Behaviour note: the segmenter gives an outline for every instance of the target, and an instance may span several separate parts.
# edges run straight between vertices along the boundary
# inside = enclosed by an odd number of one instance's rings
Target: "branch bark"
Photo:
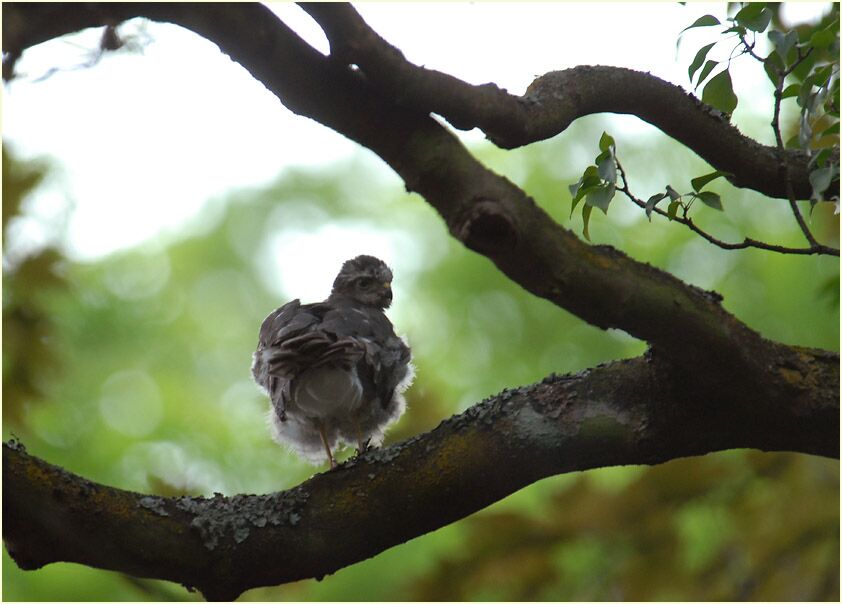
[[[466,516],[542,478],[561,473],[619,464],[653,464],[676,458],[737,447],[797,451],[834,457],[839,453],[839,413],[837,391],[828,378],[838,367],[838,356],[802,351],[810,359],[789,377],[819,385],[792,404],[767,411],[758,396],[747,398],[732,392],[705,393],[661,363],[647,356],[606,365],[573,376],[550,376],[538,384],[502,392],[441,423],[435,430],[382,450],[371,451],[286,492],[262,495],[162,498],[98,485],[27,454],[20,445],[3,444],[3,537],[11,557],[24,569],[34,569],[55,561],[70,561],[140,576],[175,581],[200,590],[208,599],[231,600],[247,589],[325,575]]]

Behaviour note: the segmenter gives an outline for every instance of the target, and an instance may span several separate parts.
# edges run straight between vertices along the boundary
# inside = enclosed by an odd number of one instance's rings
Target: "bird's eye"
[[[373,282],[373,279],[369,277],[362,277],[357,280],[357,286],[360,288],[367,288],[371,286]]]

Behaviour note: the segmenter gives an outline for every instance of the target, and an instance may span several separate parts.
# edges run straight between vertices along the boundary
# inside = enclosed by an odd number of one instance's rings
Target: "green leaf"
[[[722,211],[723,209],[720,196],[717,194],[709,191],[705,191],[696,194],[696,197],[702,201],[706,205],[712,208],[717,210]]]
[[[808,169],[814,166],[819,167],[824,167],[828,159],[831,155],[833,151],[833,148],[824,148],[814,155],[808,163]]]
[[[797,104],[801,107],[805,107],[808,103],[809,97],[811,96],[814,83],[814,74],[810,74],[801,84],[797,97]]]
[[[830,47],[839,35],[839,22],[838,19],[832,22],[829,26],[812,34],[810,41],[810,45],[817,49],[822,50]]]
[[[823,194],[829,187],[833,179],[835,170],[834,166],[827,166],[829,167],[819,168],[812,171],[809,176],[809,180],[812,187],[811,200],[820,200]]]
[[[824,136],[836,134],[839,134],[840,130],[840,125],[838,121],[827,128],[823,131],[822,131],[820,136]]]
[[[712,26],[721,24],[717,18],[709,14],[707,14],[701,17],[700,17],[690,25],[683,29],[679,34],[679,36],[685,32],[689,30],[694,28]]]
[[[738,11],[734,18],[736,22],[750,30],[761,34],[769,25],[772,15],[771,11],[766,7],[766,3],[751,2]]]
[[[722,32],[722,36],[731,33],[737,33],[738,35],[745,36],[747,32],[745,27],[739,25],[735,25],[730,27]]]
[[[593,206],[585,204],[582,209],[583,225],[583,234],[586,240],[590,241],[589,230],[589,221]]]
[[[645,205],[645,211],[647,218],[651,221],[651,214],[655,207],[657,203],[667,197],[667,193],[659,193],[661,194],[652,195],[647,201]]]
[[[615,184],[617,176],[617,167],[616,160],[612,154],[608,154],[605,158],[598,161],[597,166],[599,175],[601,179],[613,185]]]
[[[802,81],[800,90],[798,96],[798,105],[802,107],[806,107],[813,93],[813,86],[823,86],[828,80],[832,73],[833,65],[828,65],[817,69],[808,74]]]
[[[732,114],[737,105],[738,100],[733,91],[733,87],[729,71],[726,69],[715,76],[708,82],[703,91],[702,100],[706,104],[710,105],[726,114]]]
[[[830,65],[825,65],[816,69],[814,73],[815,75],[815,81],[817,85],[823,85],[828,82],[834,70],[834,64],[828,64]]]
[[[763,61],[763,66],[766,73],[773,86],[777,86],[778,80],[785,67],[783,62],[777,53],[772,53]]]
[[[680,200],[681,196],[678,192],[673,189],[670,185],[666,185],[666,192],[667,194],[673,202]]]
[[[607,214],[608,207],[615,194],[615,187],[612,183],[595,188],[588,193],[586,199],[586,205],[597,207]]]
[[[729,175],[730,173],[718,170],[711,173],[695,178],[691,180],[691,184],[695,192],[699,192],[705,185],[714,180],[720,177]]]
[[[807,76],[815,67],[818,58],[821,53],[813,52],[806,56],[797,66],[795,66],[792,72],[793,77],[798,81],[803,81]]]
[[[710,73],[719,63],[718,61],[708,60],[705,65],[699,73],[699,77],[697,81],[696,88],[705,80]]]
[[[674,220],[676,216],[678,208],[680,205],[680,201],[673,201],[669,204],[667,213],[670,220]]]
[[[824,167],[828,158],[833,154],[833,148],[824,148],[811,158],[808,164],[808,168],[813,166],[820,167]]]
[[[781,99],[784,99],[792,97],[798,96],[801,85],[797,84],[791,84],[784,89],[781,94]]]
[[[599,142],[599,148],[601,152],[607,152],[611,148],[616,148],[614,139],[604,131]]]
[[[598,183],[599,178],[596,166],[592,165],[587,167],[583,175],[584,182],[586,185],[592,183]]]
[[[768,32],[768,37],[773,44],[777,53],[785,64],[787,63],[787,56],[790,51],[798,41],[798,35],[796,31],[791,30],[785,34],[776,30]]]
[[[800,148],[799,141],[799,134],[795,134],[786,141],[784,145],[786,149],[796,149]]]
[[[583,179],[581,177],[578,182],[572,185],[569,185],[569,189],[572,197],[572,203],[571,207],[570,216],[572,217],[574,211],[576,207],[581,199],[579,192],[582,188],[583,183]]]
[[[699,49],[689,67],[688,72],[689,79],[691,83],[696,72],[702,65],[708,53],[715,44],[714,42]]]
[[[592,189],[601,185],[601,179],[599,175],[597,167],[592,165],[587,167],[583,175],[578,182],[568,187],[573,199],[573,204],[571,210],[571,214],[580,200]]]

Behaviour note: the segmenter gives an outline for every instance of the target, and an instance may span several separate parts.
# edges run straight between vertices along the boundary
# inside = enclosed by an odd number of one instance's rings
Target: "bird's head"
[[[366,305],[384,309],[390,306],[392,299],[391,283],[393,275],[388,266],[381,260],[375,257],[366,255],[361,255],[352,259],[345,261],[333,284],[331,297],[340,296],[347,297]]]

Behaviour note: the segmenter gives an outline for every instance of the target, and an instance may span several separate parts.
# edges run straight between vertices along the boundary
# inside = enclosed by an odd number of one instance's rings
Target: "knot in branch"
[[[507,210],[497,200],[483,199],[478,199],[463,212],[454,229],[456,236],[469,248],[482,254],[491,255],[511,251],[517,243],[517,234],[513,219]]]

